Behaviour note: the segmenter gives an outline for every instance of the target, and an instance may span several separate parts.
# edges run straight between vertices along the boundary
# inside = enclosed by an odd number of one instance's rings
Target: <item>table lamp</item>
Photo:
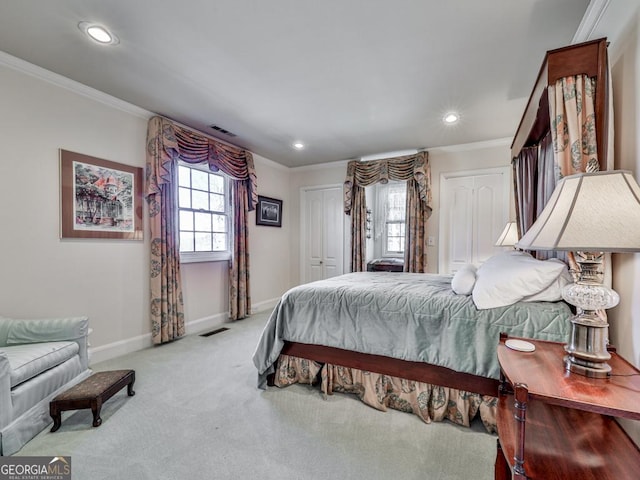
[[[557,250],[574,252],[579,271],[574,274],[576,281],[563,289],[562,295],[565,301],[576,307],[577,314],[571,319],[571,333],[569,342],[566,346],[565,366],[567,370],[595,378],[607,377],[611,369],[607,362],[610,358],[607,348],[608,340],[608,323],[597,311],[615,307],[619,301],[619,296],[615,291],[603,285],[602,260],[605,252],[640,252],[640,187],[629,171],[604,171],[592,173],[582,173],[565,177],[560,180],[547,204],[536,221],[515,246],[527,250]]]
[[[516,222],[508,222],[504,228],[502,232],[498,238],[495,244],[496,247],[514,247],[518,239],[518,232]]]

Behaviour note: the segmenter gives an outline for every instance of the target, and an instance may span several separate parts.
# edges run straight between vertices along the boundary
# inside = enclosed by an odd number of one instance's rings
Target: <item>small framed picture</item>
[[[282,200],[275,199],[258,195],[258,202],[256,212],[256,225],[281,227],[282,223]]]

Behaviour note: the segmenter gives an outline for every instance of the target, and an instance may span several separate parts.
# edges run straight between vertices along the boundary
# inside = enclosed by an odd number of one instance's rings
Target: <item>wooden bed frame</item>
[[[286,342],[280,354],[312,360],[321,363],[325,363],[377,373],[452,388],[484,395],[497,396],[499,384],[499,380],[455,371],[448,368],[426,363],[407,361],[384,356],[360,353],[332,347],[300,343]],[[269,384],[273,384],[270,379]]]
[[[572,75],[585,74],[597,78],[595,113],[598,156],[602,170],[606,170],[606,135],[602,134],[608,122],[606,117],[608,97],[607,56],[606,38],[549,51],[546,55],[511,147],[512,158],[517,157],[523,147],[537,145],[550,129],[548,96],[546,87],[561,78]],[[498,396],[499,380],[460,372],[427,363],[405,361],[382,356],[366,354],[335,348],[299,343],[286,342],[281,354],[393,376],[490,396]],[[497,344],[500,338],[495,338]]]

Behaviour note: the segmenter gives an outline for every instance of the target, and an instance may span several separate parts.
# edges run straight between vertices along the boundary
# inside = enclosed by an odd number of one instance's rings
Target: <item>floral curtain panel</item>
[[[354,185],[353,190],[351,216],[351,252],[350,267],[352,272],[365,271],[366,255],[366,212],[367,208],[366,203],[365,188],[357,185]]]
[[[583,172],[599,171],[600,167],[597,150],[596,133],[595,102],[596,79],[583,75],[561,78],[547,88],[549,101],[550,133],[541,140],[539,146],[523,148],[519,155],[514,161],[514,170],[516,179],[519,225],[521,234],[526,233],[546,204],[559,180],[565,176]],[[567,254],[560,252],[536,252],[536,256],[541,259],[556,257],[569,262],[571,268],[576,267],[572,253]]]
[[[236,180],[232,185],[232,199],[234,207],[233,229],[234,239],[232,260],[229,266],[229,299],[230,319],[235,320],[244,318],[251,314],[250,275],[250,269],[248,223],[248,211],[255,209],[255,202],[251,208],[251,196],[248,191],[248,184]]]
[[[582,172],[593,172],[599,170],[599,164],[596,140],[595,107],[595,80],[585,75],[580,75],[562,78],[548,88],[551,128],[556,163],[559,168],[560,177]]]
[[[157,344],[167,342],[184,335],[184,319],[177,231],[177,203],[175,198],[176,168],[178,159],[191,163],[207,163],[212,171],[221,171],[233,178],[234,226],[234,255],[230,264],[230,319],[235,320],[250,314],[249,273],[247,223],[248,211],[255,209],[257,202],[257,183],[252,154],[247,151],[220,143],[156,115],[149,120],[147,136],[146,173],[146,196],[149,207],[151,239],[151,314],[153,342]]]
[[[407,210],[407,227],[406,243],[411,246],[410,252],[405,251],[405,271],[422,272],[426,269],[426,247],[424,243],[426,222],[431,213],[431,186],[430,169],[427,152],[420,152],[416,154],[368,162],[350,161],[347,167],[347,175],[344,185],[344,207],[346,215],[351,215],[351,225],[352,271],[364,271],[366,234],[362,211],[366,211],[366,203],[364,199],[364,187],[379,183],[386,183],[390,180],[406,181],[413,180],[409,187],[407,205],[412,210]]]
[[[179,154],[172,148],[165,148],[163,137],[165,134],[159,121],[148,124],[146,166],[146,188],[145,195],[148,203],[151,238],[150,279],[150,311],[152,326],[152,338],[154,344],[166,343],[184,335],[184,313],[180,271],[179,250],[175,233],[177,230],[175,210],[177,205],[176,192],[172,186],[177,180],[177,169],[175,159]]]
[[[425,272],[427,267],[427,246],[426,225],[427,221],[431,214],[431,207],[420,198],[420,185],[413,178],[407,181],[406,214],[406,227],[404,258],[404,266],[403,268],[405,272]]]

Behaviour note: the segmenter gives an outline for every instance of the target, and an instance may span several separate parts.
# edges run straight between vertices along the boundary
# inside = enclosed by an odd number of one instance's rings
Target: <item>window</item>
[[[406,201],[406,184],[404,183],[387,184],[386,204],[385,213],[385,245],[384,255],[403,255],[405,242],[405,223]]]
[[[230,259],[231,221],[231,213],[228,177],[221,173],[211,173],[206,165],[192,165],[180,162],[178,166],[178,196],[180,253],[182,262],[193,262],[225,260]]]
[[[403,256],[405,243],[405,223],[406,201],[406,182],[390,182],[386,184],[377,184],[376,190],[375,235],[375,242],[374,249],[377,256]]]

